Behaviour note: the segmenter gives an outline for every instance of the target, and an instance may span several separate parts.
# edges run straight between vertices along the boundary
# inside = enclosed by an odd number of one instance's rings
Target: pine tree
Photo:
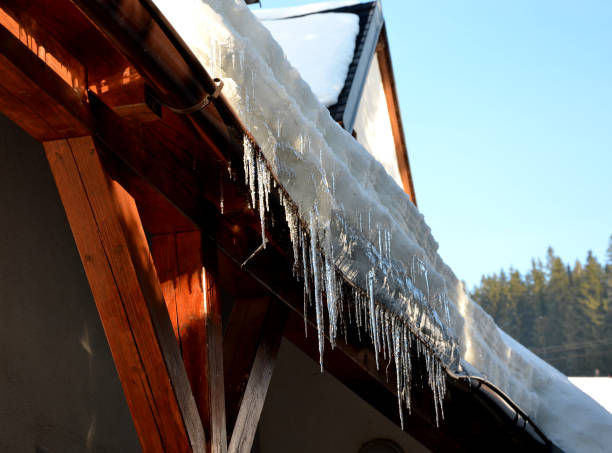
[[[609,239],[609,245],[607,251],[607,257],[605,269],[605,299],[606,311],[601,332],[601,338],[604,342],[608,342],[612,341],[612,234]],[[601,371],[603,375],[612,375],[612,349],[612,345],[608,343],[602,347],[606,352],[602,358],[602,367]]]
[[[497,288],[498,294],[498,305],[495,319],[499,321],[499,326],[512,337],[517,338],[519,333],[518,328],[518,319],[514,302],[510,292],[510,282],[505,272],[501,270]]]
[[[547,250],[546,266],[540,261],[532,261],[531,268],[523,279],[518,271],[511,269],[507,273],[503,270],[498,274],[483,277],[479,286],[474,289],[472,297],[490,313],[502,329],[568,375],[593,375],[596,368],[604,375],[612,375],[612,292],[612,239],[611,235],[605,265],[600,264],[592,253],[588,253],[584,264],[577,260],[572,268],[555,255],[552,247]]]
[[[544,294],[544,302],[546,314],[546,322],[544,326],[543,336],[545,340],[545,347],[551,347],[564,344],[568,341],[568,332],[570,325],[568,313],[569,304],[569,276],[565,266],[560,258],[554,255],[553,249],[550,246],[547,252],[547,262],[546,266],[548,281]],[[544,358],[550,360],[553,365],[561,369],[567,369],[568,364],[567,355],[555,353],[551,355],[545,353]]]
[[[534,310],[533,328],[535,332],[532,332],[533,340],[532,347],[543,347],[546,343],[544,336],[544,328],[546,324],[545,290],[547,285],[546,275],[541,260],[536,261],[532,259],[532,267],[526,278],[529,297]]]

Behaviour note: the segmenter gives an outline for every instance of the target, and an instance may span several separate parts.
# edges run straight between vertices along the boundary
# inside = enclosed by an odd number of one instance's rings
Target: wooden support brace
[[[221,312],[221,305],[215,278],[215,262],[210,260],[204,265],[204,258],[211,253],[210,249],[203,252],[200,230],[156,235],[151,238],[151,248],[166,303],[198,408],[213,453],[225,453],[227,449],[223,368],[223,358]],[[211,250],[215,255],[216,261],[216,250]]]
[[[226,394],[227,422],[228,432],[232,432],[240,407],[245,390],[258,348],[258,344],[262,334],[266,317],[270,304],[270,296],[255,298],[239,298],[235,301],[224,336],[224,362]]]
[[[229,453],[250,453],[259,421],[279,350],[288,309],[282,303],[275,301],[270,306],[264,325],[262,335],[260,339],[236,420],[228,449]]]
[[[177,344],[136,207],[132,198],[119,184],[109,178],[102,165],[92,136],[44,143],[45,150],[83,263],[143,450],[147,452],[206,452],[205,435]]]

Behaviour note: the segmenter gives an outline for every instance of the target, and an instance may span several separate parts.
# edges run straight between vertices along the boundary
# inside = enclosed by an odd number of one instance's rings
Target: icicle
[[[309,223],[310,231],[311,266],[314,283],[315,308],[317,325],[320,359],[320,364],[321,372],[323,372],[324,333],[324,329],[322,293],[322,287],[320,266],[319,262],[320,260],[316,245],[316,241],[317,235],[315,221],[314,209],[310,211],[310,219]]]
[[[308,245],[306,244],[307,238],[301,226],[299,230],[300,240],[300,246],[302,253],[303,274],[302,275],[303,279],[304,297],[303,306],[304,304],[303,311],[304,322],[305,336],[307,337],[308,328],[307,321],[307,305],[309,305],[311,296],[310,294],[309,257]]]
[[[395,364],[396,374],[396,385],[398,406],[401,428],[404,429],[404,424],[401,393],[404,385],[402,361],[401,348],[401,331],[399,326],[397,324],[394,316],[391,321],[391,326],[393,341],[392,348],[393,346],[393,356]]]
[[[378,334],[378,330],[376,318],[376,312],[374,298],[374,271],[370,270],[368,274],[368,295],[369,301],[370,323],[373,342],[375,352],[376,364],[376,368],[379,369],[379,361]]]
[[[300,238],[300,225],[298,216],[296,211],[287,199],[283,197],[282,202],[285,212],[287,224],[289,228],[290,238],[292,244],[293,256],[294,260],[293,265],[293,275],[298,279],[300,266],[299,260]]]
[[[411,412],[411,396],[410,392],[411,388],[411,379],[412,371],[411,367],[410,344],[410,335],[408,329],[404,324],[402,331],[402,338],[404,358],[403,359],[403,368],[404,380],[403,397],[404,401],[409,412],[409,415]]]
[[[390,316],[388,312],[385,312],[385,331],[386,335],[387,351],[387,357],[389,361],[392,359],[392,346],[393,348],[392,339],[392,330],[390,322]]]
[[[380,326],[379,331],[381,335],[381,347],[383,355],[383,359],[387,360],[387,355],[388,347],[386,331],[387,331],[386,326],[385,314],[384,310],[382,310],[380,306],[377,306],[378,314],[377,318],[379,319]]]
[[[251,196],[251,207],[256,210],[257,204],[256,177],[256,168],[255,153],[251,142],[245,134],[243,141],[244,154],[243,155],[244,164],[245,182],[248,187],[249,187]]]
[[[266,210],[265,195],[266,191],[265,182],[265,176],[264,176],[266,172],[265,165],[260,155],[257,155],[257,186],[258,204],[260,219],[261,232],[262,240],[262,245],[264,249],[266,246],[266,239],[265,228]]]
[[[338,311],[336,293],[335,272],[333,258],[333,250],[330,239],[326,239],[326,247],[324,259],[325,259],[325,276],[326,296],[328,311],[330,342],[332,349],[335,348],[335,340],[337,332]]]

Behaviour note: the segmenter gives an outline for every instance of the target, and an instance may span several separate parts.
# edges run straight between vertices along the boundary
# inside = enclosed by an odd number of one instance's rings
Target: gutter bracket
[[[206,94],[202,100],[195,104],[189,107],[185,108],[177,108],[170,105],[164,102],[159,99],[156,99],[158,103],[164,106],[173,112],[182,115],[188,115],[202,110],[207,107],[210,103],[218,98],[225,83],[220,78],[215,78],[214,80],[216,87],[213,93]]]

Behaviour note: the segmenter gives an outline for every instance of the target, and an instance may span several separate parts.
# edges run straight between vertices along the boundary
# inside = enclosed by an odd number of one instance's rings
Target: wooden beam
[[[176,341],[139,217],[133,200],[118,183],[110,179],[102,166],[94,141],[90,136],[72,139],[47,142],[44,146],[92,291],[143,450],[147,452],[167,451],[186,452],[205,452],[205,436]]]
[[[396,87],[391,58],[386,31],[386,27],[383,24],[376,50],[376,57],[378,59],[383,86],[394,140],[397,161],[404,191],[409,195],[410,199],[416,207],[417,203],[414,186],[408,156],[400,110],[397,96]]]
[[[224,336],[224,365],[226,389],[227,425],[228,432],[232,432],[246,388],[264,326],[264,322],[270,305],[270,296],[255,298],[239,298],[235,300]],[[234,271],[232,275],[236,278],[242,277]]]
[[[206,340],[207,350],[208,396],[210,404],[210,426],[212,443],[211,448],[212,453],[227,453],[227,445],[224,374],[223,347],[222,308],[220,291],[218,286],[217,267],[217,252],[215,247],[203,247],[203,282],[205,294],[205,305],[207,313],[207,332]]]
[[[151,238],[152,253],[168,310],[198,408],[207,436],[210,441],[210,451],[223,453],[227,450],[225,407],[225,397],[222,364],[223,360],[221,314],[221,305],[216,285],[214,262],[204,266],[201,236],[200,230],[157,235]]]
[[[4,10],[0,9],[0,111],[38,140],[42,141],[88,134],[87,124],[91,119],[83,102],[84,96],[82,74],[84,70],[81,66],[73,68],[76,64],[72,61],[64,66],[55,58],[45,52],[45,46],[55,49],[59,49],[58,45],[50,41],[40,42],[32,36]],[[58,54],[66,54],[58,50]]]
[[[43,27],[19,4],[15,5],[11,1],[1,0],[0,5],[0,25],[17,39],[47,67],[57,74],[60,78],[74,90],[84,97],[86,85],[86,70],[82,63],[71,54]]]
[[[267,314],[262,335],[259,341],[256,353],[231,437],[228,453],[250,453],[267,392],[279,350],[287,314],[287,307],[279,302],[273,302]]]

